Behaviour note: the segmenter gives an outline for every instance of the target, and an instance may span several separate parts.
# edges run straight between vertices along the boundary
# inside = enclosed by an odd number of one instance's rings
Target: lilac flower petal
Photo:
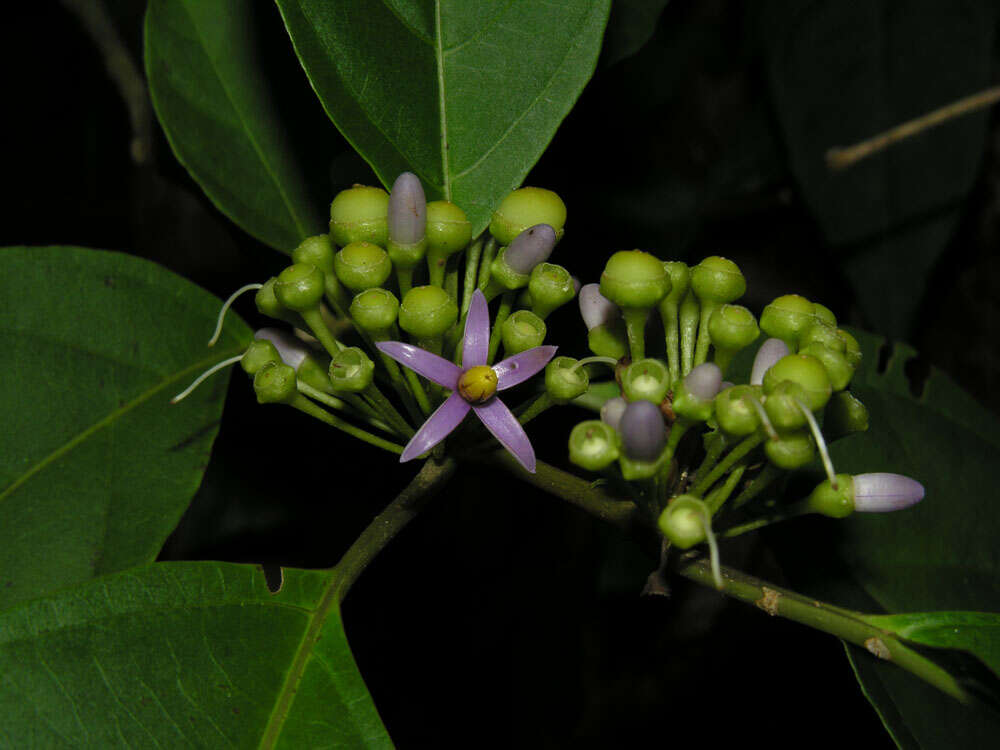
[[[600,293],[600,284],[592,283],[581,287],[578,293],[578,302],[582,318],[588,330],[600,325],[605,324],[619,316],[620,312],[617,306]]]
[[[468,369],[475,366],[483,366],[487,364],[490,333],[490,323],[488,306],[485,297],[481,291],[477,289],[473,295],[467,317],[463,340],[463,368]]]
[[[376,347],[382,352],[420,375],[437,384],[452,391],[456,390],[459,377],[462,373],[462,369],[450,361],[413,345],[397,341],[377,342]]]
[[[778,361],[790,353],[788,346],[778,338],[769,338],[763,342],[753,362],[750,385],[761,385],[765,372]]]
[[[432,413],[405,447],[400,457],[400,462],[405,462],[416,458],[434,447],[449,435],[463,420],[471,408],[470,404],[465,401],[457,392],[452,394]]]
[[[501,391],[522,383],[542,370],[555,355],[557,346],[545,345],[532,348],[508,358],[496,364],[492,368],[498,378],[497,390]]]
[[[922,484],[906,476],[892,473],[868,473],[854,476],[854,507],[857,512],[885,512],[903,509],[917,503],[924,497],[924,488]]]
[[[495,397],[484,404],[472,407],[476,414],[487,428],[496,438],[519,462],[529,473],[534,473],[536,468],[535,453],[528,437],[518,420],[503,402]]]
[[[691,395],[703,401],[709,401],[717,395],[721,387],[722,381],[722,374],[720,368],[713,363],[707,362],[693,368],[684,379],[684,386]]]

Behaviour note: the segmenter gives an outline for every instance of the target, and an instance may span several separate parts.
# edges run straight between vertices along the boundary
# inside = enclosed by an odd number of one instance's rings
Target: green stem
[[[725,473],[737,462],[743,458],[764,441],[765,436],[755,433],[737,444],[729,454],[706,476],[700,479],[688,492],[700,497],[707,490]]]
[[[714,516],[730,496],[742,477],[746,467],[745,465],[740,465],[733,470],[722,485],[710,493],[705,502],[711,514]]]
[[[547,392],[540,395],[530,403],[524,411],[519,415],[518,420],[522,425],[526,424],[549,408],[555,405],[555,403]]]
[[[830,634],[861,647],[895,664],[963,703],[971,703],[971,697],[949,673],[925,657],[906,646],[893,635],[865,622],[861,613],[850,612],[772,585],[736,570],[723,567],[723,593],[746,603],[753,604],[774,616],[780,616]],[[702,585],[716,588],[708,562],[700,560],[683,566],[677,571],[683,576]]]
[[[466,261],[461,304],[461,317],[465,316],[471,303],[471,298],[476,286],[479,262],[483,249],[483,240],[480,238],[471,244],[466,254]]]
[[[398,455],[402,453],[403,446],[380,438],[337,417],[311,401],[299,392],[290,403],[293,407],[318,419],[360,440]]]
[[[489,283],[491,275],[491,267],[498,250],[498,246],[496,240],[490,235],[483,249],[478,275],[477,286],[483,292]],[[466,312],[468,308],[466,305]]]
[[[761,469],[759,474],[751,480],[741,493],[735,498],[732,504],[732,508],[736,509],[741,507],[756,497],[774,481],[781,476],[782,471],[772,464],[768,463]]]
[[[517,292],[513,291],[508,291],[503,294],[494,322],[490,337],[487,363],[492,364],[495,358],[501,339],[501,333],[503,324],[510,314],[514,302],[516,298]]]
[[[331,408],[346,412],[376,428],[393,435],[397,434],[396,430],[386,423],[367,414],[341,399],[314,388],[301,380],[297,382],[297,389],[305,395]]]
[[[397,428],[400,433],[408,438],[413,436],[414,430],[406,421],[387,398],[378,389],[373,381],[362,393],[385,420]]]
[[[727,538],[739,536],[769,525],[787,520],[812,512],[804,503],[796,503],[795,505],[727,529],[721,535]]]
[[[724,435],[720,432],[716,430],[708,439],[708,445],[704,459],[693,474],[693,480],[696,480],[714,467],[724,451],[727,445],[727,441]]]
[[[689,290],[681,303],[679,313],[681,360],[681,377],[686,376],[693,367],[695,341],[697,333],[699,314],[699,305],[693,293]]]
[[[645,357],[644,346],[644,340],[645,326],[649,310],[645,308],[623,308],[622,312],[626,327],[631,360],[635,362]]]
[[[450,257],[446,263],[446,271],[444,284],[444,288],[446,292],[457,305],[459,301],[458,296],[458,264],[459,260],[457,254]]]
[[[400,265],[396,265],[395,267],[399,289],[399,299],[402,299],[409,292],[412,287],[413,273],[414,269],[412,266],[404,267]]]
[[[701,305],[696,347],[693,362],[694,366],[700,365],[706,361],[711,340],[709,332],[709,322],[712,314],[718,306],[718,303],[702,302]]]
[[[665,336],[666,351],[668,362],[668,369],[672,383],[677,382],[681,377],[681,369],[679,351],[680,343],[678,321],[678,304],[676,300],[661,302],[660,310]]]
[[[323,320],[318,307],[311,310],[301,311],[300,313],[303,319],[312,332],[331,356],[332,357],[336,356],[344,347],[334,338]]]

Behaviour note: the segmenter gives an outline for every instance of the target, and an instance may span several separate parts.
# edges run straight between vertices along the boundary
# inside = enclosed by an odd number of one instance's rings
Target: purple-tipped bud
[[[287,332],[277,328],[268,327],[255,331],[254,339],[264,339],[272,343],[284,363],[296,370],[309,353],[309,349],[299,340]]]
[[[853,491],[854,509],[859,512],[885,512],[903,509],[913,505],[923,499],[925,492],[922,484],[906,476],[892,473],[867,473],[853,476]]]
[[[618,430],[623,415],[628,403],[623,397],[616,397],[607,400],[600,410],[600,415],[601,421],[608,425],[613,429]]]
[[[752,368],[750,385],[761,385],[765,374],[775,363],[790,353],[788,346],[782,340],[775,338],[769,338],[763,342],[755,358]]]
[[[638,461],[654,461],[659,457],[666,444],[665,422],[660,408],[651,402],[642,400],[629,403],[623,412],[618,428],[622,441],[623,451],[628,458]]]
[[[415,245],[424,239],[426,231],[426,197],[419,178],[411,172],[404,172],[397,177],[390,192],[387,215],[389,239],[396,244],[407,246]]]
[[[713,363],[704,363],[693,368],[684,379],[684,387],[689,394],[702,401],[710,401],[719,393],[722,383],[722,373],[720,368]]]
[[[553,228],[546,224],[538,224],[523,231],[513,240],[504,253],[504,258],[508,266],[514,271],[521,274],[529,274],[535,266],[547,260],[553,249],[556,242],[556,234]]]
[[[617,318],[620,314],[619,308],[600,293],[600,283],[591,283],[581,287],[578,294],[578,302],[581,314],[588,331],[596,327],[607,323]]]
[[[575,294],[579,294],[582,286],[582,282],[575,276],[571,276],[571,280],[573,285]]]

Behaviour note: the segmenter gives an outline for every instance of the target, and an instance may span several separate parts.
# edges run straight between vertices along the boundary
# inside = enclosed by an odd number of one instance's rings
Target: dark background
[[[446,493],[371,566],[344,605],[348,634],[363,674],[392,736],[400,747],[633,747],[648,741],[718,743],[752,737],[777,748],[864,742],[865,747],[893,746],[854,680],[838,641],[678,581],[669,599],[643,599],[637,595],[652,564],[619,535],[550,498],[484,470],[463,469]],[[891,334],[921,350],[923,364],[941,367],[996,412],[998,285],[997,236],[1000,229],[1000,121],[995,110],[981,117],[973,160],[952,188],[867,236],[837,234],[795,163],[795,149],[782,125],[767,14],[741,2],[635,2],[616,3],[598,72],[526,183],[555,188],[569,205],[567,236],[556,259],[585,281],[596,280],[608,252],[634,246],[688,262],[715,253],[737,260],[748,279],[747,305],[758,312],[776,294],[798,292],[829,305],[843,322]],[[2,123],[5,183],[0,244],[70,244],[120,250],[155,260],[223,297],[246,281],[261,280],[281,270],[283,257],[254,241],[218,212],[173,157],[142,96],[129,98],[108,71],[123,62],[106,56],[116,38],[141,74],[142,2],[17,3],[6,9],[0,39],[5,101]],[[212,464],[190,509],[163,552],[164,559],[217,559],[310,567],[328,567],[413,471],[284,410],[258,407],[244,378],[234,376]],[[297,95],[309,91],[272,6],[260,4],[261,42],[274,76],[286,83],[287,102],[315,132],[314,181],[331,196],[350,181],[371,179],[318,107]],[[945,214],[953,218],[934,248],[932,268],[905,314],[882,309],[858,283],[858,259],[870,258],[898,233],[915,232]],[[531,435],[543,458],[565,466],[564,439],[579,415],[560,410],[539,420]],[[723,549],[725,561],[779,582],[784,576],[762,542],[752,540]],[[583,351],[582,328],[571,305],[551,319],[564,349]],[[895,71],[901,91],[947,88],[932,68]],[[892,158],[948,158],[949,124],[927,153]],[[910,117],[984,87],[970,78],[967,87],[910,113]],[[989,64],[984,85],[997,82],[997,48],[991,41]],[[237,308],[252,324],[262,323],[246,300]],[[849,116],[835,107],[832,90],[830,121]]]

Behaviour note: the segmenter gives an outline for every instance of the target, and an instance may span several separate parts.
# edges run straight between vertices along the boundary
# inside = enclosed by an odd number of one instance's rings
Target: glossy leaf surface
[[[128,255],[69,247],[14,247],[0,250],[0,316],[4,345],[0,349],[0,369],[5,373],[0,405],[7,427],[0,432],[0,609],[58,587],[154,560],[200,483],[218,427],[228,376],[219,374],[175,407],[168,401],[208,366],[242,351],[251,333],[235,314],[229,317],[221,340],[213,350],[205,347],[221,303],[212,295],[156,265]]]

